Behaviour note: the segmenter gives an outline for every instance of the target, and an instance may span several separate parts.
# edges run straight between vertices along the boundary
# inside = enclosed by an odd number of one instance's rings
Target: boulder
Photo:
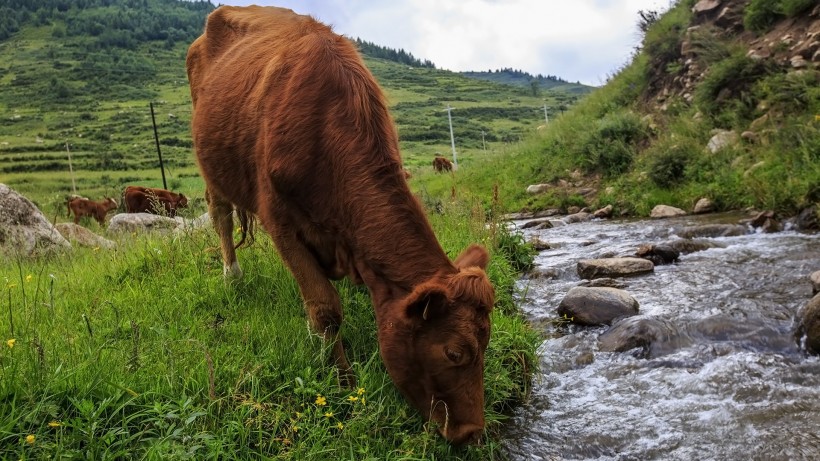
[[[590,221],[593,217],[591,213],[586,212],[582,211],[578,211],[578,212],[568,215],[563,218],[563,221],[568,224]]]
[[[98,248],[113,249],[117,246],[115,242],[98,235],[84,227],[73,223],[59,223],[54,226],[60,234],[66,239],[72,243],[77,245],[94,248]]]
[[[524,223],[519,227],[522,229],[526,229],[537,228],[541,229],[544,224],[549,225],[545,228],[551,228],[552,226],[549,221],[549,219],[540,219],[528,221]]]
[[[640,246],[636,252],[635,256],[639,258],[647,259],[657,266],[658,265],[671,264],[677,262],[681,253],[671,246],[660,244],[646,244]]]
[[[65,239],[32,202],[4,184],[0,184],[0,247],[5,253],[27,256],[37,255],[70,248],[70,243]]]
[[[605,287],[573,287],[565,296],[559,306],[557,311],[560,316],[570,319],[573,323],[592,326],[611,324],[616,318],[635,315],[639,312],[639,304],[633,297],[623,290]]]
[[[153,231],[168,233],[173,232],[176,228],[185,224],[185,220],[180,217],[173,218],[147,213],[120,213],[111,218],[108,228],[109,232],[118,233],[127,233]]]
[[[721,0],[701,0],[696,3],[692,9],[692,12],[696,15],[708,14],[715,11],[721,4]]]
[[[733,131],[719,131],[711,137],[707,145],[707,148],[713,155],[721,150],[734,144],[738,141],[738,135]]]
[[[600,351],[609,352],[625,352],[633,349],[640,348],[639,356],[646,358],[652,358],[672,352],[691,343],[686,335],[680,335],[676,327],[667,321],[657,318],[641,316],[635,316],[621,319],[598,338],[598,346]]]
[[[703,198],[699,199],[695,205],[693,210],[693,214],[701,214],[710,213],[715,211],[715,206],[713,202],[708,198]]]
[[[812,294],[815,295],[819,293],[820,293],[820,271],[815,271],[810,275],[810,279],[812,286]]]
[[[651,210],[650,217],[654,219],[658,219],[667,218],[686,215],[686,212],[684,210],[674,207],[666,205],[660,204],[662,205],[657,205]]]
[[[607,277],[624,277],[638,275],[648,273],[654,271],[654,264],[650,261],[645,259],[632,257],[626,257],[622,258],[609,258],[580,260],[577,264],[577,273],[583,279],[591,279]]]
[[[781,229],[781,225],[775,218],[774,211],[765,211],[757,214],[755,217],[750,220],[749,224],[756,229],[760,229],[764,233],[770,233],[779,232]]]
[[[805,231],[820,230],[820,212],[818,211],[818,207],[813,205],[805,208],[799,213],[794,222],[795,228],[800,231]]]
[[[531,185],[526,188],[526,191],[528,194],[535,195],[543,193],[549,190],[551,186],[548,184],[534,184],[536,185]]]
[[[592,213],[595,218],[603,219],[607,219],[611,217],[613,212],[613,205],[610,204],[603,208],[601,208]]]

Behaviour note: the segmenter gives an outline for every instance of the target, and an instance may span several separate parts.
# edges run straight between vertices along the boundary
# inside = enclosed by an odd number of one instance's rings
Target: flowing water
[[[508,456],[514,460],[592,459],[613,460],[820,460],[820,358],[803,354],[793,337],[794,315],[811,297],[810,273],[820,270],[820,235],[790,231],[708,239],[723,246],[682,255],[676,264],[656,266],[654,273],[620,280],[626,291],[640,303],[640,316],[652,318],[671,332],[667,342],[625,352],[603,352],[598,349],[598,338],[608,327],[581,327],[559,323],[555,311],[567,291],[580,283],[575,267],[579,259],[633,255],[640,244],[673,241],[678,228],[706,223],[705,219],[722,219],[737,223],[737,214],[647,221],[599,221],[561,225],[542,231],[521,230],[527,239],[535,235],[553,247],[537,254],[536,267],[550,276],[521,280],[522,306],[531,323],[546,334],[539,351],[541,370],[534,383],[531,400],[516,412],[505,437]]]

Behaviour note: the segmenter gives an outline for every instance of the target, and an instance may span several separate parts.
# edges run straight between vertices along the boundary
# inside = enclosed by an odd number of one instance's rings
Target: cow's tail
[[[237,207],[236,209],[236,213],[239,220],[241,232],[241,236],[239,241],[234,248],[237,249],[243,246],[248,246],[252,244],[254,240],[254,234],[255,220],[253,214],[247,210],[241,209]]]

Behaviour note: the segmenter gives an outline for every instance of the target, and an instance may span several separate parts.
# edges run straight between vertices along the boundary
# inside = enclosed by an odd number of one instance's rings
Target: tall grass
[[[497,436],[505,412],[527,394],[537,336],[515,312],[511,297],[515,275],[508,262],[495,250],[488,271],[499,293],[486,365],[487,441],[482,447],[452,448],[401,398],[385,372],[378,353],[374,315],[366,289],[343,282],[337,284],[347,316],[341,332],[358,378],[358,389],[341,389],[321,339],[309,333],[297,286],[266,236],[238,254],[247,275],[238,284],[224,285],[216,237],[209,229],[172,238],[130,235],[119,238],[119,249],[75,248],[68,253],[34,259],[4,258],[0,271],[0,459],[84,458],[89,459],[282,459],[305,460],[348,459],[497,459],[503,457]],[[452,209],[432,220],[449,255],[457,253],[470,241],[481,241],[493,249],[500,229],[469,219],[481,213]]]

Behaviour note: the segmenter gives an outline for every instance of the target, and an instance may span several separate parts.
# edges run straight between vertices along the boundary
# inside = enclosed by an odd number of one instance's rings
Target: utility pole
[[[164,165],[162,159],[159,140],[157,130],[154,113],[153,104],[154,103],[150,102],[150,107],[153,127],[156,145],[156,148],[158,153],[159,161],[161,169],[161,173],[163,182],[163,188],[167,190],[167,187],[164,169]]]
[[[452,151],[453,157],[454,169],[458,168],[457,158],[454,140],[453,128],[452,124],[451,111],[452,109],[448,103],[447,109],[450,132]]]
[[[71,156],[68,141],[66,141],[66,148],[68,157],[68,161],[71,179],[72,179],[72,190],[74,195],[76,195],[77,191],[76,192],[76,187],[71,160]]]
[[[483,150],[486,151],[485,134],[485,133],[482,129],[482,140]]]
[[[544,109],[545,121],[547,125],[549,122],[547,109],[547,105],[545,103],[544,105]]]

